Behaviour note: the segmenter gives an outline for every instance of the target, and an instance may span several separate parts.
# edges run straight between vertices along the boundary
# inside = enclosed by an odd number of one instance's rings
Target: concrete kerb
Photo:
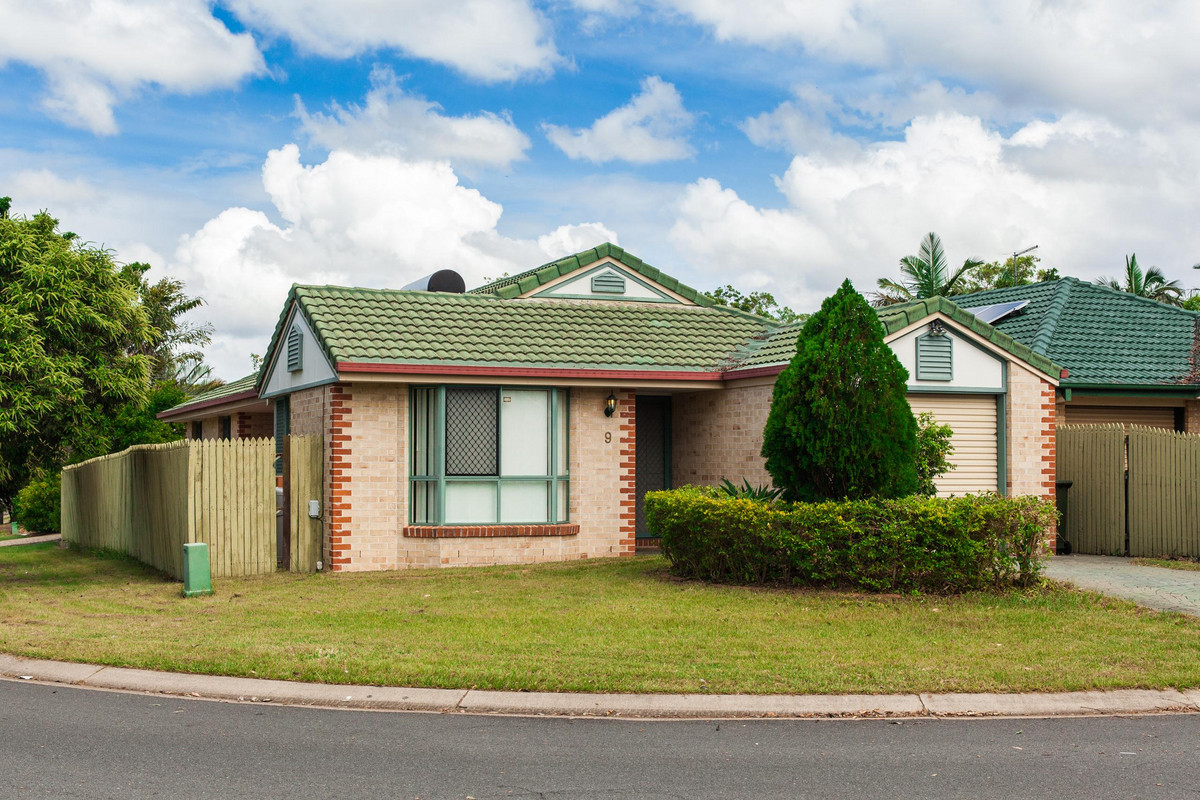
[[[246,678],[185,674],[30,659],[0,654],[0,678],[100,689],[227,701],[361,710],[654,719],[809,718],[1014,717],[1084,716],[1181,712],[1200,713],[1200,689],[1133,690],[1016,694],[777,695],[596,694],[485,691],[334,685]]]

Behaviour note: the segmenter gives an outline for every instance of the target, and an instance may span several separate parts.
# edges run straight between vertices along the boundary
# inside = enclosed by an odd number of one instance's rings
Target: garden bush
[[[710,581],[733,583],[787,583],[809,586],[884,591],[948,593],[1031,584],[1040,572],[1045,532],[1057,517],[1053,505],[1036,498],[989,495],[948,498],[911,497],[810,503],[766,502],[723,496],[712,488],[687,487],[677,490],[647,493],[645,500],[646,519],[652,535],[660,538],[662,550],[677,575]]]
[[[761,450],[767,472],[789,501],[813,501],[905,496],[918,491],[917,458],[917,424],[907,399],[907,373],[884,339],[884,330],[875,311],[847,280],[806,322],[797,339],[796,352],[775,383]]]
[[[18,492],[15,501],[15,518],[26,531],[41,533],[58,533],[61,529],[60,473],[42,474],[30,482]]]

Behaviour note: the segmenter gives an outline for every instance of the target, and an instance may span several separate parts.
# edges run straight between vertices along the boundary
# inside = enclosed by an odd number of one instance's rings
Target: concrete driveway
[[[1200,572],[1134,565],[1129,558],[1091,555],[1053,556],[1047,563],[1044,573],[1047,577],[1071,583],[1079,588],[1126,599],[1150,608],[1179,612],[1200,617]]]

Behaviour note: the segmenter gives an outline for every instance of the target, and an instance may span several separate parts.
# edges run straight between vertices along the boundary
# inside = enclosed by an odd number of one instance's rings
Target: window
[[[191,422],[191,439],[198,440],[203,438],[203,422],[199,420]]]
[[[231,416],[221,416],[219,419],[219,438],[223,440],[230,440],[232,437],[232,420]]]
[[[411,520],[417,525],[530,524],[566,522],[568,517],[568,394],[565,390],[485,387],[425,387],[412,389],[411,486]]]

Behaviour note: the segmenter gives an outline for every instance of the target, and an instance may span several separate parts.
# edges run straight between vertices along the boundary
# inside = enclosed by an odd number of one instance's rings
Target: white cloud
[[[600,222],[587,223],[562,225],[550,233],[537,237],[537,246],[552,260],[584,251],[604,242],[619,244],[618,235]]]
[[[1035,0],[833,0],[821,3],[800,3],[781,0],[731,4],[722,0],[657,0],[657,5],[676,11],[711,29],[718,38],[774,47],[799,44],[809,56],[880,70],[953,76],[987,88],[1009,103],[1041,103],[1064,111],[1072,109],[1103,113],[1130,122],[1143,118],[1195,117],[1200,110],[1200,95],[1178,89],[1200,83],[1200,48],[1194,47],[1200,24],[1200,5],[1188,0],[1164,0],[1149,5],[1110,0],[1099,2],[1039,2]]]
[[[462,273],[470,287],[487,277],[516,272],[606,240],[616,241],[616,234],[600,223],[564,225],[536,239],[513,239],[497,232],[503,208],[476,191],[462,186],[446,162],[407,161],[391,156],[333,151],[322,164],[303,165],[296,144],[270,152],[262,168],[263,184],[283,224],[276,224],[264,212],[238,207],[226,209],[193,234],[182,238],[167,271],[186,280],[189,292],[207,300],[202,316],[217,329],[209,360],[223,377],[236,378],[248,370],[248,353],[262,352],[291,283],[327,283],[397,288],[437,269],[450,268]]]
[[[340,59],[384,49],[397,50],[410,56],[445,64],[473,78],[489,82],[513,80],[530,75],[548,74],[560,60],[547,24],[527,0],[463,0],[453,3],[442,0],[344,0],[334,3],[323,0],[230,0],[227,5],[246,23],[258,29],[287,37],[303,50],[317,55]]]
[[[312,141],[329,150],[348,150],[361,153],[393,154],[408,160],[429,160],[448,159],[457,166],[479,166],[506,169],[515,161],[522,160],[531,143],[508,116],[487,112],[474,115],[448,116],[440,113],[440,106],[422,97],[405,92],[393,72],[385,67],[376,67],[371,74],[371,87],[362,106],[332,104],[329,114],[318,112],[310,114],[298,99],[296,111],[304,131]]]
[[[684,108],[681,96],[673,85],[656,76],[649,76],[642,81],[641,90],[629,103],[596,120],[590,128],[578,129],[544,123],[543,128],[550,141],[572,159],[584,159],[597,163],[620,160],[636,163],[650,163],[688,158],[695,153],[686,138],[686,131],[693,124],[694,116]]]
[[[264,64],[250,33],[234,34],[210,14],[210,4],[201,0],[178,0],[169,4],[150,0],[59,0],[52,2],[23,2],[0,0],[0,65],[13,61],[27,64],[45,73],[48,93],[43,103],[46,112],[67,123],[107,135],[118,131],[113,111],[115,103],[150,85],[177,92],[196,92],[231,86],[247,76],[262,72]]]
[[[951,113],[917,118],[905,130],[903,140],[874,142],[843,151],[799,154],[776,183],[786,202],[781,208],[757,208],[711,178],[694,182],[685,193],[668,239],[694,264],[705,267],[713,277],[750,275],[750,286],[764,285],[798,307],[812,308],[846,276],[862,291],[873,291],[877,277],[895,276],[898,258],[916,250],[919,239],[929,229],[940,233],[953,263],[969,257],[996,259],[1019,248],[1039,243],[1044,264],[1087,279],[1119,270],[1124,254],[1131,252],[1190,284],[1189,266],[1200,252],[1200,233],[1189,223],[1200,215],[1200,199],[1192,189],[1200,175],[1200,155],[1187,145],[1199,133],[1194,126],[1150,133],[1122,131],[1101,120],[1075,116],[1052,122],[1033,122],[1007,139],[975,118]],[[1107,166],[1132,160],[1132,169]]]

